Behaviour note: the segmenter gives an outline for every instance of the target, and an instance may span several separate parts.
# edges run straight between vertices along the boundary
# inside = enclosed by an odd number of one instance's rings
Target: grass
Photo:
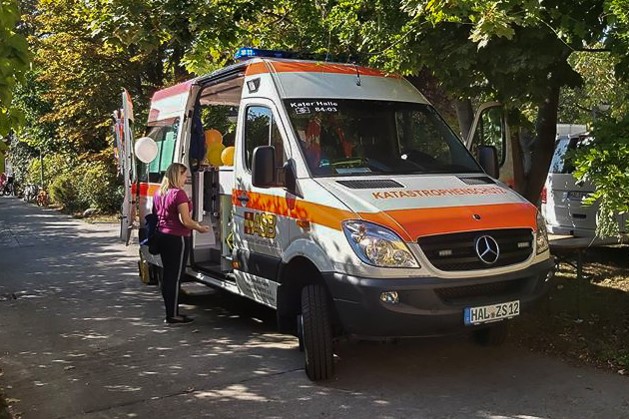
[[[629,375],[629,248],[606,247],[589,249],[585,255],[584,268],[584,277],[579,285],[576,276],[576,268],[566,263],[561,263],[553,281],[553,286],[547,298],[534,312],[517,319],[511,332],[511,338],[515,340],[522,346],[534,351],[549,354],[579,365],[588,365],[611,370],[623,375]]]

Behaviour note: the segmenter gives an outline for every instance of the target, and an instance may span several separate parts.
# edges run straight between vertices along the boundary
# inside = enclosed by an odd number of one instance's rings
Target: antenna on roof
[[[356,85],[359,86],[361,86],[361,82],[359,69],[355,62],[353,63],[356,73],[356,77],[357,77],[356,81]]]

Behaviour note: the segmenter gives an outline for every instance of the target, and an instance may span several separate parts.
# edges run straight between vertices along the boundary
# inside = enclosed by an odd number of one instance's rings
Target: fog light
[[[387,291],[381,293],[380,298],[381,301],[388,304],[397,304],[399,303],[399,299],[397,291]]]

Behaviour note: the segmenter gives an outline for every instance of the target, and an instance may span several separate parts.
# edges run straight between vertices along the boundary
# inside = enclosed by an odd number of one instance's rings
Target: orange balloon
[[[210,129],[205,131],[205,139],[206,145],[207,145],[215,143],[222,143],[223,139],[222,135],[218,130],[212,129]]]

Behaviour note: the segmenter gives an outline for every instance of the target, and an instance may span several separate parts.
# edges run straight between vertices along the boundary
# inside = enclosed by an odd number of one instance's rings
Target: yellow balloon
[[[207,155],[207,159],[211,165],[216,166],[220,166],[222,162],[221,155],[226,146],[220,143],[212,143],[208,149]]]
[[[231,146],[224,149],[221,154],[221,158],[223,165],[228,166],[233,166],[235,147]]]
[[[211,164],[215,166],[217,166],[221,164],[220,155],[224,149],[225,147],[223,144],[214,142],[208,145],[206,153],[206,160]],[[212,162],[212,156],[218,154],[218,162],[216,161]]]
[[[209,148],[210,144],[217,143],[222,143],[223,139],[222,135],[218,130],[214,129],[210,129],[205,131],[205,140],[207,147],[208,145]]]

